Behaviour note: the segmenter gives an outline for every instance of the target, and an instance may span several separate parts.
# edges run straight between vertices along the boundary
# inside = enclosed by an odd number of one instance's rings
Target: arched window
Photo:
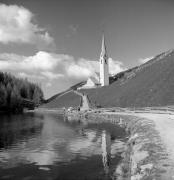
[[[107,64],[107,60],[105,58],[105,64]]]

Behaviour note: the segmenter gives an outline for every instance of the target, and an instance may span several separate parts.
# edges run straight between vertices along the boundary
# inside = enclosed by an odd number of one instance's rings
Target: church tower
[[[109,85],[109,74],[108,61],[108,57],[106,48],[105,39],[104,35],[103,34],[102,42],[102,46],[100,58],[100,82],[101,86],[105,86]]]

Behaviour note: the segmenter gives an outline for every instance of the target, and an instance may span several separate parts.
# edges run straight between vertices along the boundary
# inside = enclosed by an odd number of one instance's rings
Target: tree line
[[[24,106],[25,108],[24,101],[28,102],[32,102],[32,103],[34,107],[39,105],[43,100],[43,93],[41,89],[37,84],[29,82],[27,79],[23,79],[17,78],[14,76],[8,73],[6,73],[0,72],[0,111],[23,111]]]

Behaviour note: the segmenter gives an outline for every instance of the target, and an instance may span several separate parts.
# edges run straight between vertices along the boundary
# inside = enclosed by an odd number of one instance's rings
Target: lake
[[[55,112],[50,113],[36,112],[30,112],[20,115],[0,115],[0,179],[27,180],[101,180],[99,179],[109,180],[114,172],[117,165],[121,159],[121,154],[126,138],[125,130],[115,125],[106,122],[96,123],[73,121],[69,121],[59,114]]]

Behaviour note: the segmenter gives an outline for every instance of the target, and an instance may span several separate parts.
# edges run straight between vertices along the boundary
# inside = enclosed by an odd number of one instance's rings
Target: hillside
[[[49,102],[42,105],[41,107],[44,108],[58,108],[67,107],[65,108],[70,107],[78,107],[80,103],[80,99],[81,100],[79,95],[75,94],[71,89],[70,91],[68,91],[55,98]]]
[[[39,107],[46,108],[54,108],[71,107],[78,107],[80,103],[81,99],[77,94],[72,91],[75,90],[79,87],[85,84],[87,82],[85,81],[72,86],[68,89],[67,90],[57,94],[53,96],[46,100],[45,100],[44,104],[43,104]]]
[[[24,79],[18,78],[8,73],[0,72],[0,112],[22,112],[24,108],[34,109],[34,107],[38,106],[42,101],[43,103],[43,93],[41,88],[36,84],[30,82],[26,79]]]
[[[157,56],[153,58],[153,59],[142,65],[134,68],[123,73],[125,74],[120,78],[119,78],[109,86],[96,89],[86,90],[85,91],[88,95],[89,99],[95,104],[104,107],[118,106],[121,107],[133,107],[156,106],[161,106],[170,105],[174,104],[174,51],[168,51]]]
[[[174,50],[171,50],[164,53],[159,54],[151,60],[146,63],[123,72],[119,73],[109,79],[112,84],[108,86],[95,89],[88,89],[82,91],[89,95],[88,96],[90,101],[97,106],[102,107],[110,107],[114,106],[125,107],[138,107],[153,106],[157,106],[174,105]],[[59,106],[63,104],[65,105],[71,104],[72,98],[77,95],[71,94],[71,98],[68,98],[69,94],[64,94],[66,95],[61,96],[61,99],[55,99],[49,103],[54,103],[54,106]]]

